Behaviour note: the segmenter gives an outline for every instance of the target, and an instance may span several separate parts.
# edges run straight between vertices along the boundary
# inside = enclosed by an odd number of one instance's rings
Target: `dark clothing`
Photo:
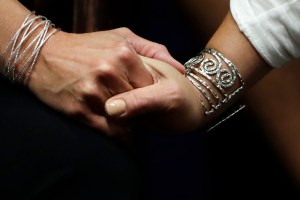
[[[208,134],[203,132],[198,132],[182,135],[165,135],[149,133],[145,130],[135,133],[135,141],[133,149],[129,150],[117,142],[50,109],[41,103],[26,90],[12,85],[7,81],[1,80],[0,85],[0,125],[1,129],[0,140],[0,191],[3,196],[8,196],[12,199],[86,199],[108,199],[125,200],[130,199],[163,200],[167,199],[178,200],[219,199],[219,195],[226,197],[236,198],[245,196],[254,198],[259,194],[263,197],[281,197],[285,199],[292,199],[296,193],[291,182],[273,153],[269,146],[256,127],[248,123],[249,118],[242,112]],[[249,130],[249,134],[240,132],[239,126]]]
[[[139,188],[138,171],[133,160],[126,150],[100,133],[74,122],[44,106],[28,92],[10,85],[7,81],[1,81],[0,86],[1,95],[0,100],[0,133],[0,190],[2,195],[15,199],[133,199],[138,194]]]
[[[140,199],[151,200],[248,199],[254,199],[258,197],[269,199],[276,197],[280,199],[298,199],[298,193],[278,158],[255,122],[254,118],[245,110],[230,119],[208,134],[203,131],[181,135],[165,135],[150,133],[145,130],[139,131],[134,134],[134,145],[130,151],[115,140],[107,138],[100,133],[76,122],[50,109],[39,101],[26,90],[13,86],[5,80],[0,80],[0,190],[1,196],[7,196],[11,199],[52,199],[89,200],[93,199],[114,200]],[[192,27],[188,26],[178,6],[172,0],[160,1],[146,1],[147,6],[138,0],[127,1],[115,0],[109,1],[104,5],[113,8],[112,12],[108,11],[107,26],[98,29],[112,28],[126,26],[138,34],[146,38],[166,45],[173,56],[182,62],[193,56],[200,50],[204,43],[193,38]],[[43,8],[34,8],[32,4],[30,9],[46,16],[65,31],[72,31],[72,0],[64,1],[44,1],[34,0]]]

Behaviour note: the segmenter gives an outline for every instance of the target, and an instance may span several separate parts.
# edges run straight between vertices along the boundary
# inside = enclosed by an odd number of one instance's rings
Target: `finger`
[[[147,67],[155,73],[157,81],[157,83],[146,87],[133,90],[116,96],[108,100],[105,104],[105,108],[108,115],[115,117],[131,117],[142,114],[155,111],[161,111],[171,109],[176,104],[178,99],[180,99],[180,90],[177,83],[175,82],[175,78],[182,78],[182,75],[176,70],[172,67],[165,63],[145,57],[141,57]]]
[[[123,77],[123,80],[126,80],[133,88],[137,88],[142,87],[153,84],[153,78],[152,74],[148,71],[140,58],[131,45],[126,42],[121,44],[118,48],[115,48],[113,54],[110,50],[106,53],[110,56],[111,63],[103,63],[101,67],[102,74],[105,75],[102,77],[116,77],[118,78]],[[123,72],[124,74],[120,73]]]
[[[109,98],[118,94],[123,93],[129,91],[133,89],[133,87],[130,83],[126,74],[120,71],[115,74],[107,75],[102,75],[96,78],[99,80],[95,81],[99,84],[99,88],[100,86],[108,92],[105,93],[109,94],[108,98]]]
[[[150,112],[158,111],[162,111],[166,110],[169,111],[176,108],[177,104],[180,104],[184,95],[181,86],[178,82],[185,83],[182,81],[187,81],[178,71],[166,63],[156,60],[140,56],[144,63],[144,65],[148,67],[148,69],[153,71],[156,77],[157,81],[155,84],[146,87],[133,90],[116,96],[108,100],[105,104],[105,108],[108,115],[115,117],[130,117]]]
[[[156,59],[167,63],[171,65],[181,72],[182,74],[184,71],[184,66],[172,57],[171,55],[165,46],[151,41],[145,39],[138,36],[134,34],[132,34],[131,39],[131,43],[137,53],[143,56]]]
[[[163,45],[150,41],[139,36],[130,31],[129,36],[129,41],[137,53],[143,56],[156,59],[167,63],[174,67],[183,74],[185,69],[183,65],[173,58],[170,54],[167,48]]]
[[[88,108],[89,109],[94,113],[97,114],[101,114],[105,113],[104,110],[104,104],[107,100],[113,96],[107,89],[105,86],[95,79],[97,79],[98,78],[93,75],[88,75],[90,76],[86,76],[86,79],[81,81],[75,85],[73,86],[75,86],[71,91],[72,94],[76,100],[81,105],[89,106],[86,108],[84,108],[84,110]],[[71,104],[74,102],[70,103]]]
[[[108,115],[112,117],[123,118],[133,117],[139,115],[160,110],[167,108],[169,100],[166,96],[165,90],[161,90],[161,84],[155,84],[153,85],[142,88],[136,89],[116,96],[108,100],[105,104],[105,108]]]
[[[139,88],[143,87],[148,86],[154,83],[154,79],[152,73],[151,75],[151,71],[147,70],[146,66],[144,64],[138,55],[135,53],[132,59],[125,62],[124,63],[124,67],[126,76],[130,85],[134,88]],[[132,51],[134,51],[133,48]]]

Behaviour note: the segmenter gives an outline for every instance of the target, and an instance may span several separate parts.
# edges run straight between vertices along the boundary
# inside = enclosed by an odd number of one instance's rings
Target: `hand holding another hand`
[[[153,59],[142,57],[143,62],[154,77],[155,83],[152,85],[132,90],[125,93],[114,96],[106,102],[106,108],[107,112],[112,118],[121,120],[131,118],[134,124],[134,119],[138,118],[142,115],[146,116],[145,120],[142,125],[144,129],[154,129],[155,131],[164,132],[180,133],[192,131],[204,124],[207,121],[203,118],[204,114],[200,102],[200,93],[190,82],[187,78],[186,78],[173,67],[166,63]]]
[[[108,134],[113,134],[126,132],[126,128],[112,120],[105,118],[104,104],[106,100],[113,96],[133,89],[147,86],[153,84],[153,76],[145,67],[137,53],[150,57],[161,59],[174,65],[182,71],[183,67],[171,57],[166,48],[161,45],[148,41],[135,35],[127,29],[122,28],[109,31],[98,32],[85,34],[72,34],[60,32],[51,37],[48,42],[42,50],[39,60],[29,82],[29,88],[45,103],[51,107],[66,114],[76,118],[101,131]]]

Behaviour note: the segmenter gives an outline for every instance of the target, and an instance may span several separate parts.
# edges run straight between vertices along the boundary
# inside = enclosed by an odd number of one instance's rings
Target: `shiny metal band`
[[[206,48],[197,56],[192,58],[184,64],[185,68],[186,68],[185,75],[191,82],[203,95],[205,99],[201,99],[202,106],[204,110],[207,115],[214,113],[215,110],[219,109],[222,105],[226,103],[234,96],[243,89],[244,85],[241,75],[233,63],[225,57],[219,52],[215,50],[210,48]]]
[[[36,16],[34,11],[28,14],[23,23],[10,42],[7,46],[4,52],[0,57],[3,61],[6,56],[7,58],[4,62],[1,73],[8,78],[13,82],[18,81],[27,84],[34,68],[36,63],[37,59],[42,47],[46,42],[58,29],[55,29],[55,25],[51,21],[44,17],[40,15]],[[22,63],[19,69],[17,69],[17,65]],[[52,31],[49,33],[50,29]]]

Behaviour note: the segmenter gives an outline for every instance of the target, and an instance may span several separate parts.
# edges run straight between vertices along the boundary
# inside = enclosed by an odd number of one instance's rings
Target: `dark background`
[[[184,135],[161,135],[150,133],[144,133],[137,137],[136,153],[143,172],[144,182],[144,193],[145,199],[171,199],[175,200],[212,199],[228,198],[233,199],[254,199],[258,198],[299,199],[298,191],[291,177],[283,166],[270,143],[266,140],[256,119],[250,114],[246,108],[210,133],[206,134],[204,130]],[[121,27],[128,27],[137,34],[143,37],[166,45],[173,56],[183,63],[203,48],[206,41],[201,41],[201,36],[194,32],[193,28],[187,19],[186,14],[175,1],[169,0],[160,1],[156,0],[151,1],[135,0],[124,1],[119,0],[102,1],[100,11],[96,13],[99,18],[95,30],[103,30]],[[74,24],[85,23],[85,15],[74,18],[74,0],[49,1],[35,0],[22,1],[32,10],[36,10],[38,14],[46,16],[64,31],[74,32]],[[82,28],[76,32],[85,32]]]

